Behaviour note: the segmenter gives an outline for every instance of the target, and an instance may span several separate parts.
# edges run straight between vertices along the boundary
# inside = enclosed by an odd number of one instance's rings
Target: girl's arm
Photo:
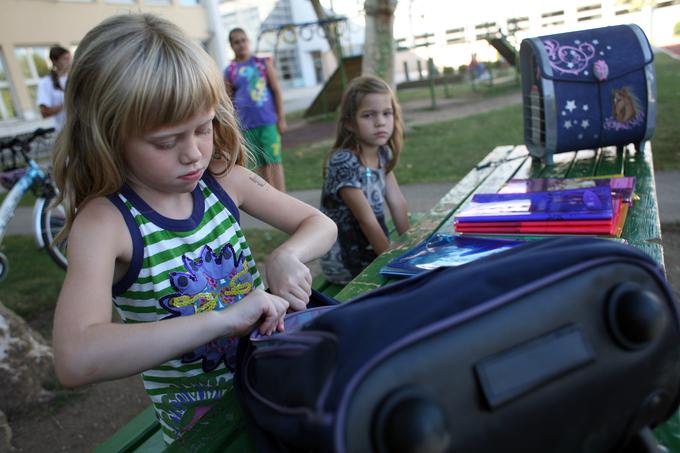
[[[404,234],[409,228],[408,212],[406,200],[401,191],[393,171],[386,175],[385,180],[385,199],[390,210],[391,216],[399,234]]]
[[[266,334],[282,328],[282,318],[289,305],[284,299],[257,290],[227,309],[143,324],[120,324],[112,322],[112,285],[115,275],[120,278],[125,269],[116,269],[116,261],[129,261],[132,251],[132,242],[122,216],[108,200],[96,199],[80,209],[69,235],[68,248],[68,270],[59,296],[55,313],[53,337],[55,367],[58,378],[66,386],[74,386],[128,376],[153,367],[178,356],[221,335],[243,335],[261,320],[260,331]]]
[[[318,210],[270,186],[260,176],[241,166],[235,166],[228,174],[218,179],[237,205],[244,211],[253,216],[290,235],[289,239],[271,253],[265,263],[266,280],[272,292],[286,299],[294,311],[305,308],[311,293],[311,274],[305,263],[321,256],[334,244],[337,234],[336,224]]]
[[[340,196],[356,218],[363,233],[366,237],[377,255],[383,254],[389,247],[389,239],[385,234],[378,221],[371,207],[362,190],[354,187],[341,187],[339,191]]]
[[[283,100],[277,75],[270,59],[268,57],[265,62],[268,83],[273,96],[277,115],[277,125],[279,133],[282,134],[287,127],[283,104]]]

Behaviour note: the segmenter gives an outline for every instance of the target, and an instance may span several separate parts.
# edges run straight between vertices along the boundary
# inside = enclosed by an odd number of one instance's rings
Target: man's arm
[[[268,84],[272,92],[277,116],[277,125],[279,133],[283,133],[287,126],[285,118],[282,95],[277,75],[270,59],[265,59]]]

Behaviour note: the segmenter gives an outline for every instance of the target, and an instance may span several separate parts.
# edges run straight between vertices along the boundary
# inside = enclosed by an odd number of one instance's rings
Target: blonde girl
[[[400,108],[390,87],[383,80],[373,77],[359,77],[352,81],[343,96],[335,143],[324,167],[324,180],[321,202],[321,211],[335,221],[338,227],[338,238],[331,250],[322,257],[321,263],[324,276],[334,283],[345,284],[359,273],[390,245],[385,219],[385,208],[386,203],[399,234],[403,234],[409,227],[406,201],[398,185],[394,170],[397,164],[403,141],[403,130]]]
[[[57,141],[54,163],[55,178],[67,210],[68,269],[56,308],[53,339],[57,377],[67,387],[141,374],[168,443],[180,439],[230,387],[236,337],[256,328],[265,335],[284,328],[282,320],[287,310],[302,310],[310,298],[311,273],[303,263],[322,255],[336,239],[335,225],[317,210],[271,188],[260,177],[243,167],[244,151],[220,72],[208,55],[174,25],[153,15],[130,14],[109,18],[90,31],[78,46],[65,95],[67,121]],[[240,209],[290,234],[290,238],[270,254],[264,265],[271,294],[267,293],[238,221]],[[125,324],[112,322],[111,300]]]

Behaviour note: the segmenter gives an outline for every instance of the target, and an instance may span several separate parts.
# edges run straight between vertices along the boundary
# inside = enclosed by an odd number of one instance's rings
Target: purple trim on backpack
[[[215,195],[218,199],[230,212],[234,217],[240,225],[240,211],[231,198],[224,189],[217,181],[212,174],[206,171],[202,179],[208,187]]]
[[[193,209],[191,215],[185,219],[174,219],[166,217],[160,214],[153,209],[126,184],[125,184],[120,192],[125,196],[138,211],[152,222],[163,229],[170,231],[188,231],[197,227],[202,220],[204,214],[205,200],[198,184],[192,192],[193,204]]]
[[[250,361],[258,357],[289,351],[296,353],[307,350],[312,346],[325,338],[338,341],[333,335],[325,332],[313,331],[313,335],[305,335],[295,334],[294,336],[297,341],[291,344],[285,346],[279,345],[275,348],[267,350],[257,351],[249,355],[241,367],[243,374],[242,381],[252,396],[264,405],[283,414],[292,415],[304,414],[308,418],[321,421],[328,426],[332,424],[334,417],[330,414],[314,411],[304,407],[292,408],[277,404],[259,394],[256,389],[252,387],[248,372]],[[302,342],[300,337],[305,337]]]
[[[132,214],[118,194],[112,194],[107,197],[120,212],[124,219],[132,240],[133,249],[131,261],[127,270],[121,279],[112,286],[112,296],[118,296],[127,290],[137,278],[142,267],[144,246],[140,230],[134,219]]]
[[[611,262],[631,263],[647,269],[665,293],[669,300],[674,300],[660,273],[658,268],[638,259],[632,258],[624,258],[618,257],[596,258],[584,263],[578,264],[513,290],[507,293],[483,303],[415,331],[405,336],[366,362],[353,376],[348,382],[340,399],[336,412],[337,421],[333,435],[334,439],[335,451],[344,452],[345,448],[343,435],[350,397],[363,378],[382,361],[402,349],[422,339],[481,315],[515,300],[526,294],[534,292],[559,280],[584,270]],[[671,304],[670,308],[675,318],[676,327],[680,321],[678,308]]]

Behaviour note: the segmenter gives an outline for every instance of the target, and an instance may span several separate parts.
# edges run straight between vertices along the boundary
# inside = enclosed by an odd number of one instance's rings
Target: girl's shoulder
[[[348,149],[344,148],[340,148],[332,151],[329,157],[329,164],[334,166],[345,165],[350,165],[355,163],[359,164],[360,162],[359,157],[352,151]]]
[[[122,214],[112,201],[106,197],[98,197],[90,200],[78,208],[70,233],[70,235],[95,235],[98,237],[116,238],[127,232],[127,226]]]

